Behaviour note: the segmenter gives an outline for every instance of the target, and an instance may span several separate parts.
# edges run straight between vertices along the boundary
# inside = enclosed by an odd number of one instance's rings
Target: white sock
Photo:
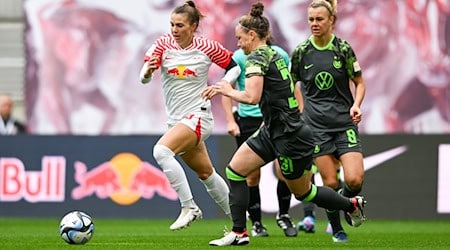
[[[190,207],[197,206],[193,200],[193,196],[186,176],[182,166],[180,164],[175,158],[173,153],[167,146],[156,144],[153,149],[153,155],[158,164],[162,169],[171,184],[172,188],[177,192],[178,196],[180,202],[182,207]]]
[[[227,184],[223,178],[218,174],[214,171],[212,175],[210,176],[205,180],[201,180],[205,186],[207,191],[209,194],[222,209],[226,215],[230,216],[231,212],[230,213],[229,196],[229,188]]]

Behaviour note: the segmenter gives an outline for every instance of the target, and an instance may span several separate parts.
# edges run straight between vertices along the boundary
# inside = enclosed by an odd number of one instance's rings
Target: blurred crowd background
[[[144,52],[156,38],[170,30],[169,18],[171,10],[184,1],[166,0],[135,0],[131,1],[115,0],[0,0],[0,92],[11,93],[16,104],[15,115],[25,122],[31,134],[86,134],[90,135],[159,134],[165,130],[166,117],[159,75],[150,83],[146,85],[139,84],[139,70],[143,62]],[[367,134],[411,133],[416,134],[449,134],[450,128],[450,0],[339,0],[335,34],[351,43],[361,64],[367,88],[366,97],[363,105],[364,117],[360,127],[361,132]],[[270,19],[275,43],[290,52],[310,35],[306,14],[310,0],[265,0],[265,13]],[[246,14],[253,1],[235,0],[195,0],[196,4],[206,16],[201,25],[200,34],[220,41],[230,50],[237,49],[234,35],[234,23],[239,16]],[[213,104],[216,134],[225,134],[225,120],[218,97]],[[215,82],[224,72],[216,67],[211,71],[210,82]]]

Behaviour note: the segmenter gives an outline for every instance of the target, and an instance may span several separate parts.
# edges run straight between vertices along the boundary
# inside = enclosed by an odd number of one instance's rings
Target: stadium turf
[[[194,249],[210,249],[215,248],[208,245],[209,241],[221,236],[226,226],[230,227],[230,221],[206,219],[196,222],[188,229],[172,232],[168,228],[172,220],[94,219],[95,231],[93,238],[87,244],[80,246],[70,246],[59,237],[59,219],[55,218],[43,219],[32,219],[0,218],[0,249],[117,249],[179,249],[183,250]],[[265,223],[270,236],[263,238],[252,238],[249,245],[232,248],[271,249],[403,249],[450,249],[450,220],[430,221],[394,221],[368,220],[360,228],[354,228],[344,225],[349,237],[349,243],[333,243],[330,235],[325,233],[326,221],[317,221],[315,234],[307,234],[300,232],[298,236],[293,238],[286,238],[273,219],[265,218]]]

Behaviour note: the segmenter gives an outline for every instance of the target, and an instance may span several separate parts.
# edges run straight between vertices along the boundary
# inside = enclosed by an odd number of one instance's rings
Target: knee
[[[167,147],[163,145],[158,144],[154,146],[153,151],[153,156],[158,163],[159,165],[164,159],[175,156],[174,155],[174,153]]]
[[[346,186],[351,190],[361,190],[363,182],[363,178],[361,177],[357,178],[351,178],[347,179],[346,177],[345,182]]]
[[[254,171],[247,175],[246,180],[248,186],[251,187],[258,186],[260,181],[260,169],[259,169],[254,170]]]
[[[323,184],[326,186],[331,188],[335,190],[338,188],[339,188],[339,183],[340,185],[338,178],[337,180],[336,176],[330,177],[326,177],[322,176]]]
[[[199,179],[204,181],[205,180],[209,179],[211,176],[215,174],[215,171],[212,169],[206,169],[208,170],[200,171],[196,171],[196,173]]]

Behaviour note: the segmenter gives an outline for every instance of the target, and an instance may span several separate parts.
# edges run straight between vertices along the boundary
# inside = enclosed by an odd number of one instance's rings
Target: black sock
[[[340,215],[340,211],[338,210],[326,210],[326,212],[328,220],[329,221],[333,231],[333,234],[338,233],[336,232],[342,231],[344,230],[341,223]],[[338,192],[339,191],[339,187],[337,190],[334,191]]]
[[[291,197],[291,193],[287,185],[284,181],[278,180],[277,189],[277,193],[279,209],[279,214],[288,214],[290,206]]]
[[[257,222],[261,222],[261,210],[260,203],[261,199],[260,198],[260,192],[258,184],[257,186],[249,187],[249,201],[248,210],[250,219],[252,223]]]
[[[354,209],[352,202],[348,198],[344,197],[336,192],[332,189],[328,187],[324,186],[318,186],[312,185],[312,189],[308,193],[301,197],[295,197],[302,201],[307,197],[313,192],[315,191],[315,194],[313,198],[308,201],[314,202],[318,206],[324,208],[328,210],[342,210],[348,212],[352,212]]]
[[[353,197],[359,194],[361,190],[361,188],[359,188],[356,190],[351,190],[349,186],[345,184],[343,189],[342,191],[342,195],[344,195],[346,197]]]
[[[237,181],[229,180],[230,184],[230,192],[229,197],[231,213],[232,214],[233,226],[232,230],[235,232],[244,232],[246,229],[246,213],[249,201],[249,193],[246,181],[245,180],[241,181]]]
[[[304,217],[309,217],[307,216],[315,218],[315,204],[311,202],[302,202],[303,206],[304,213]]]
[[[311,202],[302,202],[303,205],[304,217],[311,217],[315,218],[315,204]],[[314,184],[315,184],[315,182],[314,173],[311,177],[311,183]]]

